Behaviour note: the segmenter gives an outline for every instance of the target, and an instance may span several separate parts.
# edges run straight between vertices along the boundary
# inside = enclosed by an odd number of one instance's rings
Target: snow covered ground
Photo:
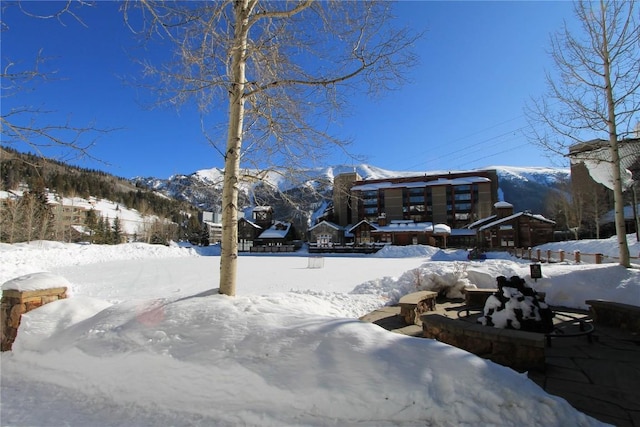
[[[585,299],[600,298],[640,305],[640,268],[625,269],[616,265],[556,264],[542,266],[543,278],[533,282],[529,276],[529,263],[504,256],[469,263],[464,252],[420,246],[387,248],[375,255],[350,257],[324,256],[322,268],[308,268],[310,258],[303,252],[292,256],[283,254],[239,257],[238,295],[233,298],[217,294],[219,258],[217,248],[187,248],[131,244],[110,246],[34,242],[30,244],[0,245],[0,284],[28,274],[46,271],[45,285],[56,277],[70,287],[70,298],[52,303],[24,315],[13,351],[2,353],[0,425],[6,426],[188,426],[327,426],[425,426],[501,425],[588,426],[601,423],[575,410],[562,399],[548,394],[522,374],[433,340],[398,335],[356,318],[418,289],[433,289],[455,296],[465,287],[494,288],[496,275],[523,277],[553,305],[585,308]],[[615,239],[582,242],[581,252],[615,254]],[[633,235],[629,237],[632,254],[640,251]],[[17,286],[28,286],[29,281],[19,281]]]

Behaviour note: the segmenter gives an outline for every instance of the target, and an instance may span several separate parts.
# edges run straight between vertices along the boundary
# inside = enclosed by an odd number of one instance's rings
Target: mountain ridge
[[[105,204],[98,209],[104,217],[124,217],[122,212],[110,212],[115,208],[129,208],[139,213],[139,209],[180,224],[187,212],[205,211],[220,212],[223,181],[223,170],[219,168],[200,169],[190,174],[176,174],[165,180],[152,177],[127,179],[96,170],[90,170],[47,159],[40,159],[33,155],[2,149],[0,161],[2,165],[2,188],[6,190],[43,186],[57,197],[73,199],[72,205],[80,205],[78,197],[87,201],[90,206],[98,207],[97,200],[111,201],[113,206]],[[356,172],[364,179],[382,179],[386,178],[444,174],[470,171],[396,171],[384,169],[370,164],[361,163],[357,165],[336,165],[294,170],[272,170],[268,171],[244,170],[244,178],[241,182],[238,205],[248,216],[253,207],[259,205],[269,205],[273,207],[275,216],[279,220],[290,221],[301,234],[330,208],[333,192],[333,179],[341,173]],[[473,170],[496,170],[499,182],[498,200],[511,203],[516,211],[531,211],[553,219],[554,212],[547,212],[546,207],[547,197],[555,192],[559,192],[566,196],[570,175],[569,168],[491,166],[486,168]],[[144,222],[134,218],[131,224]]]
[[[322,198],[331,198],[333,178],[341,173],[356,172],[364,179],[382,179],[394,177],[444,174],[451,172],[468,172],[470,171],[393,171],[363,163],[358,165],[339,165],[296,170],[294,173],[276,170],[261,172],[255,170],[245,169],[241,173],[246,177],[240,185],[241,193],[240,206],[259,204],[257,199],[264,198],[268,202],[270,197],[264,195],[260,196],[259,192],[285,194],[308,189],[307,193],[315,192]],[[469,170],[496,170],[499,182],[499,200],[513,204],[516,211],[528,211],[545,214],[545,200],[550,193],[561,190],[570,180],[570,168],[533,167],[491,166],[486,168]],[[165,180],[154,178],[133,178],[135,184],[141,184],[174,198],[189,201],[200,209],[211,211],[219,211],[221,192],[223,181],[223,170],[219,168],[199,169],[189,175],[177,174]],[[313,204],[320,203],[317,198]]]

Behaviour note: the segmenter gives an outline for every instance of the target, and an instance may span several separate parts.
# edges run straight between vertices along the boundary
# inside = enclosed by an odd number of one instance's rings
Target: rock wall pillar
[[[10,351],[16,338],[22,315],[45,304],[67,297],[67,288],[64,287],[45,289],[24,291],[8,289],[3,289],[0,305],[0,334],[1,338],[0,351]]]

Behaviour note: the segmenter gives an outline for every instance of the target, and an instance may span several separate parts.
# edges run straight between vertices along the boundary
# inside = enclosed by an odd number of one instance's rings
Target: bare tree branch
[[[545,97],[532,100],[526,111],[534,131],[531,137],[532,142],[554,152],[565,155],[569,154],[570,147],[585,141],[596,140],[601,146],[596,150],[580,152],[581,159],[596,168],[599,163],[609,163],[613,185],[617,233],[620,252],[620,264],[629,266],[629,255],[625,232],[623,199],[624,173],[620,146],[633,132],[640,115],[640,27],[638,11],[634,1],[601,0],[594,2],[580,0],[575,3],[574,10],[577,21],[581,26],[581,32],[572,32],[567,25],[551,38],[551,56],[557,68],[557,75],[547,74],[547,93]],[[572,158],[576,158],[577,151],[573,149]],[[602,155],[601,147],[605,147],[606,155]],[[537,125],[542,125],[542,130],[538,130]]]
[[[7,109],[3,109],[0,119],[2,142],[8,145],[12,145],[21,142],[32,148],[35,152],[41,155],[44,148],[55,146],[69,149],[69,153],[83,157],[89,157],[95,160],[99,160],[90,155],[90,149],[95,143],[99,135],[113,131],[115,128],[97,128],[93,122],[82,126],[74,125],[69,118],[64,123],[46,121],[46,117],[55,112],[43,108],[29,105],[17,105]],[[2,98],[5,103],[9,99],[19,99],[24,93],[36,90],[39,83],[49,82],[57,78],[57,71],[43,71],[42,66],[52,58],[45,58],[41,49],[31,64],[24,66],[8,59],[2,70],[0,77],[2,84]],[[37,19],[57,19],[63,26],[62,17],[69,16],[86,26],[74,9],[76,7],[94,6],[94,2],[79,0],[69,0],[62,3],[56,4],[56,9],[46,14],[37,13],[30,11],[29,2],[11,2],[3,4],[3,9],[10,6],[17,6],[25,15]],[[6,21],[2,21],[2,31],[10,31],[10,26]]]
[[[312,163],[335,149],[346,151],[348,141],[332,136],[330,130],[346,107],[351,96],[364,93],[374,95],[397,87],[405,81],[406,71],[417,61],[410,48],[421,35],[392,25],[391,4],[383,1],[242,0],[218,2],[165,2],[145,0],[125,3],[125,13],[132,27],[140,16],[144,21],[137,32],[147,41],[159,38],[163,41],[169,40],[174,55],[160,66],[145,63],[143,85],[155,87],[161,103],[172,105],[196,102],[204,114],[228,104],[228,119],[225,132],[210,140],[225,160],[223,196],[223,234],[220,283],[221,293],[235,294],[235,265],[237,254],[238,184],[242,178],[240,163],[255,165],[257,170],[274,170],[273,165],[286,165],[279,173],[285,173],[301,165]]]

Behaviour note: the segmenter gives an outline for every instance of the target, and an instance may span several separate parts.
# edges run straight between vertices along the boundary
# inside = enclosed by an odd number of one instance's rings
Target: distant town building
[[[211,244],[219,243],[222,239],[222,214],[219,212],[213,212],[203,211],[200,215],[199,221],[206,227],[209,235],[209,240]]]
[[[273,208],[269,206],[256,206],[251,211],[251,220],[243,217],[238,220],[238,250],[244,252],[244,251],[259,252],[288,252],[296,250],[293,243],[294,239],[294,230],[291,223],[282,221],[275,221],[273,218]]]

